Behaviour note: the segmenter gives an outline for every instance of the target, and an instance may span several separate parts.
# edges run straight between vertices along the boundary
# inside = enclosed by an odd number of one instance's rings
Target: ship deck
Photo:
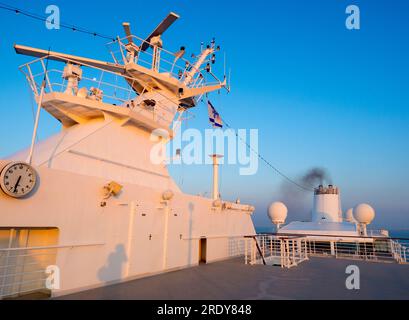
[[[242,259],[234,259],[208,264],[141,279],[90,290],[60,297],[57,299],[142,299],[163,300],[184,299],[191,300],[252,299],[268,300],[275,299],[409,299],[409,266],[392,263],[377,263],[360,261],[340,260],[329,258],[313,258],[292,269],[260,265],[249,266],[244,264]],[[360,270],[360,290],[347,290],[345,283],[347,276],[345,270],[348,265],[357,265]]]

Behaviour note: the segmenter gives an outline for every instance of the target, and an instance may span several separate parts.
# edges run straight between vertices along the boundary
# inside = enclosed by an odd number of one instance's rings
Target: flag
[[[208,106],[209,120],[213,127],[216,128],[221,128],[223,127],[222,120],[219,114],[209,100],[208,101]]]

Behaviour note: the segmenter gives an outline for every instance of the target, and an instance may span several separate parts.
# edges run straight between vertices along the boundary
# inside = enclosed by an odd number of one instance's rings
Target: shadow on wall
[[[98,272],[98,279],[102,281],[107,282],[118,279],[122,279],[122,268],[124,263],[128,260],[127,257],[124,245],[122,244],[118,244],[115,249],[115,251],[111,253],[108,257],[107,262]]]

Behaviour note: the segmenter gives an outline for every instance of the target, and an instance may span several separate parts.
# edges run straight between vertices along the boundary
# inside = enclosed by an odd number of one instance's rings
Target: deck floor
[[[190,300],[231,299],[259,299],[263,300],[280,299],[409,299],[409,265],[401,265],[390,263],[373,263],[360,261],[342,260],[331,258],[312,258],[296,267],[291,269],[261,265],[249,266],[244,264],[242,259],[234,259],[200,266],[109,286],[60,297],[58,299],[146,299],[159,300],[186,299]],[[357,265],[360,270],[360,290],[347,291],[345,281],[347,276],[345,272],[347,265]]]

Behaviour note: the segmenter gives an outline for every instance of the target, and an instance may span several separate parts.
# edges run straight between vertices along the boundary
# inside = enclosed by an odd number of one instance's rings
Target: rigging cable
[[[73,31],[91,35],[102,38],[110,40],[114,42],[116,41],[115,37],[110,36],[95,32],[85,28],[74,25],[75,24],[63,23],[62,22],[58,25],[63,28],[72,30]],[[33,13],[29,11],[23,10],[19,8],[11,6],[7,4],[3,3],[0,2],[0,9],[7,10],[5,11],[15,12],[16,14],[20,14],[33,19],[45,22],[47,21],[47,17]]]
[[[248,149],[252,152],[262,161],[269,167],[286,180],[299,188],[304,190],[305,191],[313,191],[315,190],[311,187],[307,187],[295,181],[285,174],[270,162],[266,159],[257,151],[246,141],[241,138],[238,134],[239,133],[235,132],[236,137],[243,143],[247,146]],[[224,119],[225,118],[220,117],[222,121],[222,123],[226,125],[229,129],[233,129],[232,128]]]
[[[309,188],[300,184],[289,177],[276,167],[273,165],[259,153],[248,143],[239,136],[237,132],[235,132],[236,137],[243,143],[247,146],[248,149],[252,152],[269,167],[286,180],[293,184],[299,188],[308,191],[313,191],[313,187]],[[72,24],[64,23],[60,23],[60,27],[74,31],[95,36],[113,41],[113,42],[117,41],[114,37],[98,33],[82,27],[77,26]],[[47,21],[47,17],[43,16],[5,4],[0,2],[0,9],[6,10],[17,14],[21,14],[27,17],[45,22]],[[222,122],[230,129],[232,128],[225,120],[221,118]]]

